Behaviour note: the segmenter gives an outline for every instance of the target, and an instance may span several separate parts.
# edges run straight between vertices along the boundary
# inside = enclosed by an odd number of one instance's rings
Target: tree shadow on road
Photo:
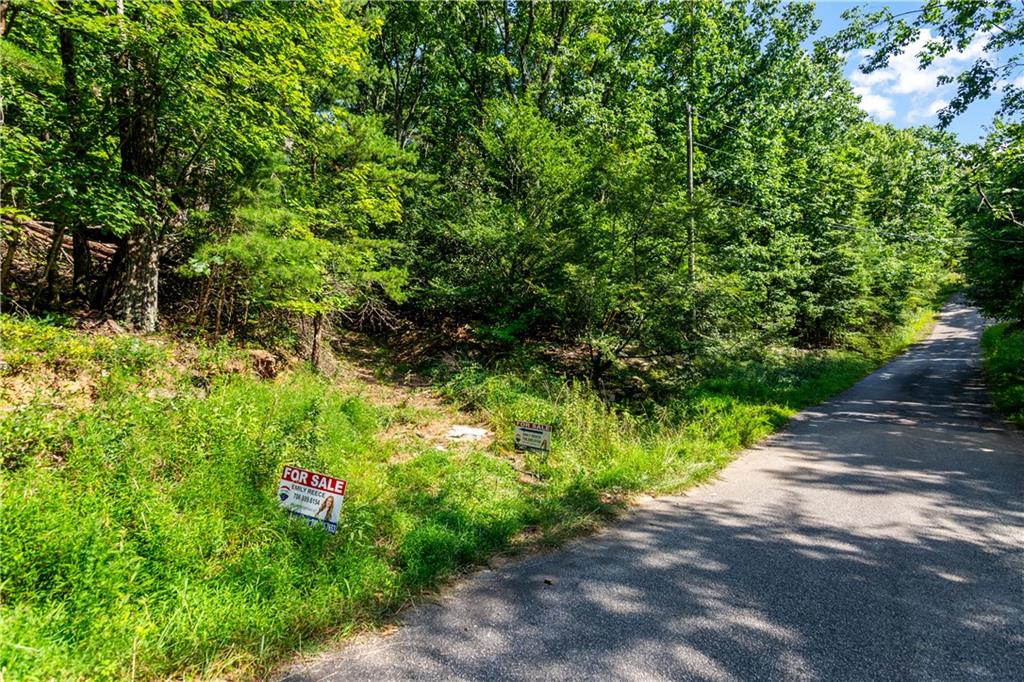
[[[858,679],[1024,679],[1024,603],[1020,489],[1001,489],[986,482],[973,488],[979,497],[951,516],[962,527],[943,525],[860,534],[826,526],[781,505],[755,518],[730,505],[680,506],[662,503],[639,511],[613,532],[576,545],[567,552],[540,557],[467,581],[445,604],[421,607],[410,614],[408,626],[392,637],[345,650],[342,655],[288,679],[297,680],[380,678],[375,654],[387,648],[389,678],[521,679],[564,678],[762,679],[781,678]],[[901,473],[932,476],[930,495],[960,499],[972,486],[969,473],[914,466],[909,471],[889,470],[898,480]],[[805,485],[880,487],[874,471],[861,477],[800,481]],[[1008,510],[983,501],[1000,494],[1016,499]]]
[[[1004,427],[991,412],[975,364],[943,361],[976,353],[977,315],[956,309],[942,320],[952,331],[890,364],[832,402],[803,415],[791,428],[745,456],[770,447],[776,455],[758,469],[762,484],[747,500],[729,495],[728,481],[691,498],[666,498],[640,508],[606,532],[556,553],[536,557],[468,579],[438,604],[415,608],[396,635],[349,647],[286,678],[295,682],[328,679],[825,679],[1024,679],[1024,436]]]

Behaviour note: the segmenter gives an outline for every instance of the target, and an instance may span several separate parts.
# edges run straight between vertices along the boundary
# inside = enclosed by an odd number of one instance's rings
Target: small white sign
[[[278,494],[281,506],[294,515],[307,519],[309,526],[320,525],[333,534],[337,531],[338,522],[346,488],[346,481],[322,474],[294,467],[285,466],[279,483]]]
[[[514,438],[514,446],[516,450],[545,452],[549,452],[553,426],[523,421],[517,421],[515,425]]]

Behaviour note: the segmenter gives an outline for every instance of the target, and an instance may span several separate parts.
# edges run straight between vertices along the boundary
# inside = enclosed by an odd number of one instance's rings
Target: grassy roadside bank
[[[311,638],[321,639],[378,622],[415,595],[467,565],[520,544],[554,543],[614,515],[634,492],[677,490],[712,476],[739,450],[779,427],[798,410],[842,390],[922,334],[932,317],[932,308],[922,308],[906,326],[847,350],[777,354],[728,367],[685,391],[673,405],[634,415],[611,408],[583,385],[571,385],[539,368],[489,371],[469,366],[447,378],[440,390],[451,405],[375,400],[373,393],[297,370],[266,381],[249,372],[242,353],[227,347],[183,347],[164,339],[88,334],[37,321],[1,317],[3,393],[0,399],[2,609],[0,667],[10,679],[110,679],[224,675],[267,670]],[[276,478],[283,464],[295,464],[345,477],[350,486],[338,533],[334,537],[291,521],[276,507]],[[458,419],[486,421],[497,436],[492,444],[445,445],[403,435],[447,417],[457,406],[473,412]],[[512,454],[510,424],[515,418],[554,423],[557,432],[547,456]]]
[[[982,337],[982,344],[984,356],[984,369],[988,387],[996,407],[1012,421],[1024,427],[1024,329],[1004,323],[987,328]]]

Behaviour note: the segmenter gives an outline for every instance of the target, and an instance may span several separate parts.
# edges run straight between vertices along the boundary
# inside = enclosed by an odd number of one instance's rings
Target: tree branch
[[[976,184],[976,188],[981,198],[983,204],[986,206],[997,216],[999,215],[997,209],[992,205],[980,184]],[[1006,209],[1008,214],[1010,222],[1019,227],[1024,227],[1024,222],[1018,221],[1015,217],[1011,208],[1008,205]]]

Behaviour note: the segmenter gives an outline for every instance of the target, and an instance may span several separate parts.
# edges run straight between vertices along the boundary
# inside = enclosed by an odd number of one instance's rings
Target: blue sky
[[[861,74],[857,68],[862,58],[857,54],[850,55],[846,70],[847,76],[862,99],[861,106],[874,120],[902,127],[937,124],[935,112],[949,101],[955,90],[955,85],[938,86],[936,82],[938,75],[945,73],[954,75],[968,65],[980,54],[984,39],[980,35],[964,53],[952,53],[937,61],[926,70],[919,70],[914,48],[891,60],[888,68],[869,74]],[[817,15],[822,22],[820,32],[822,36],[836,33],[847,24],[840,15],[847,9],[858,6],[876,10],[888,5],[896,12],[911,11],[920,6],[919,2],[862,3],[818,0],[816,8]],[[957,134],[962,142],[974,142],[983,136],[998,107],[998,96],[976,102],[950,125],[950,129]]]

